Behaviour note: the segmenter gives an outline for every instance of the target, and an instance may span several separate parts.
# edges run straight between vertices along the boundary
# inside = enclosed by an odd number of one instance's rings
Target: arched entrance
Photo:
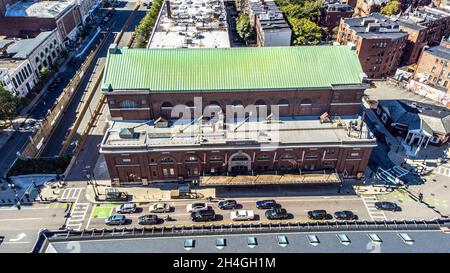
[[[231,156],[230,157],[228,165],[228,170],[229,172],[238,173],[245,173],[251,170],[251,158],[248,154],[241,152],[237,152],[239,153],[236,153]]]

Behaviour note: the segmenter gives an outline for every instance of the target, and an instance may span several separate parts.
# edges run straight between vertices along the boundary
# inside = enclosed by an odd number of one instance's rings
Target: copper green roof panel
[[[320,88],[346,84],[360,84],[362,69],[355,51],[347,46],[300,46],[298,47],[280,47],[205,49],[118,49],[113,53],[108,53],[106,68],[103,80],[102,89],[107,90],[109,86],[112,90],[149,89],[153,92],[186,92],[197,91],[242,90],[261,89]]]

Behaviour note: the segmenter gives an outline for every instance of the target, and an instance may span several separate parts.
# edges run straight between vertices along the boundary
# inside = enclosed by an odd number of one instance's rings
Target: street
[[[3,242],[0,243],[0,253],[22,253],[31,251],[37,237],[38,232],[41,228],[45,228],[57,230],[62,227],[65,221],[64,215],[67,205],[63,203],[55,203],[51,204],[36,204],[32,206],[27,206],[18,211],[16,207],[0,207],[0,236],[3,236]]]

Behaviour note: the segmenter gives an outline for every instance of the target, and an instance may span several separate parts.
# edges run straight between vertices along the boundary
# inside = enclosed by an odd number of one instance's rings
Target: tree
[[[395,1],[392,1],[388,2],[385,6],[381,8],[380,12],[385,15],[390,16],[399,14],[401,10],[400,8],[400,4],[399,2],[394,0]]]
[[[300,0],[278,0],[278,4],[280,5],[280,9],[289,19],[293,18],[298,19],[306,18],[314,22],[318,22],[323,8],[324,4],[323,0],[305,1],[307,0],[298,1]]]
[[[292,18],[291,17],[290,21],[295,38],[293,43],[296,45],[316,45],[320,43],[322,36],[322,30],[318,25],[311,21],[305,18],[300,19]]]
[[[12,93],[1,86],[0,87],[0,121],[7,122],[8,122],[18,114],[19,98],[12,95]]]
[[[244,13],[240,13],[236,24],[236,29],[240,37],[245,40],[246,44],[248,40],[252,35],[252,28],[250,24],[250,19],[248,15]]]
[[[41,79],[45,80],[48,76],[50,72],[50,70],[46,67],[44,65],[40,71],[40,75]]]

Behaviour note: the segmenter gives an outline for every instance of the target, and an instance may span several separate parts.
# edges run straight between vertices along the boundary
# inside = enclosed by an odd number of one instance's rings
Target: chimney
[[[170,18],[171,18],[172,13],[171,10],[170,1],[168,0],[166,2],[167,13],[167,17]]]
[[[108,51],[111,55],[112,54],[118,53],[118,49],[117,44],[114,43],[110,45],[108,49]]]

